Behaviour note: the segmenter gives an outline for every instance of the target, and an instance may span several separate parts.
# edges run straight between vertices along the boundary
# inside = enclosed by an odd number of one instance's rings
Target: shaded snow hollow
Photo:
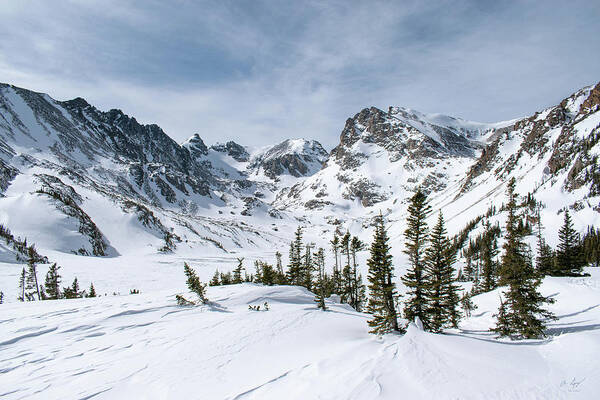
[[[0,398],[5,399],[122,399],[126,398],[149,399],[195,398],[200,399],[464,399],[592,399],[598,394],[600,383],[600,271],[593,271],[591,278],[547,278],[543,285],[543,294],[554,296],[558,302],[550,307],[560,319],[550,324],[550,338],[539,341],[498,341],[488,332],[498,301],[498,291],[474,297],[478,307],[472,317],[462,322],[460,330],[451,330],[443,335],[421,332],[411,323],[405,336],[387,335],[381,338],[368,334],[367,315],[355,312],[345,305],[329,303],[330,312],[317,310],[311,293],[299,287],[246,284],[208,288],[212,305],[188,308],[175,306],[174,295],[180,287],[134,295],[2,305],[0,349]],[[271,306],[269,311],[249,311],[248,306],[266,302]]]

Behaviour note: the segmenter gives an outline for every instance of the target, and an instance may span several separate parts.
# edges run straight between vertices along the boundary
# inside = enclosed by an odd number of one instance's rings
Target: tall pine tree
[[[404,330],[399,327],[395,303],[396,297],[395,284],[393,283],[394,269],[392,263],[392,257],[390,253],[389,239],[386,232],[382,216],[380,214],[376,220],[374,239],[370,247],[370,257],[367,262],[368,268],[369,296],[368,305],[368,312],[372,314],[373,318],[368,321],[368,325],[373,329],[369,332],[380,335],[391,331],[400,332]]]
[[[424,260],[425,264],[425,270],[428,277],[429,284],[426,291],[428,307],[427,312],[430,323],[430,330],[434,332],[441,332],[443,327],[451,326],[456,327],[458,323],[459,317],[458,304],[459,300],[458,293],[459,288],[455,283],[456,277],[456,273],[453,266],[456,256],[447,235],[442,214],[440,211],[437,224],[433,227],[430,238],[430,245],[426,251]]]
[[[523,225],[517,213],[517,195],[515,191],[516,180],[513,178],[509,181],[507,191],[508,197],[506,231],[502,264],[500,269],[502,285],[507,285],[508,289],[504,293],[506,300],[502,302],[497,317],[497,325],[491,330],[502,336],[509,336],[513,338],[539,338],[544,336],[545,326],[544,318],[554,318],[552,314],[543,308],[543,303],[551,303],[555,300],[542,296],[538,291],[541,281],[541,277],[533,267],[531,252],[528,249],[524,240],[524,231],[519,228]]]
[[[430,319],[428,313],[428,308],[426,292],[429,284],[425,271],[425,263],[424,258],[428,237],[428,228],[425,220],[431,211],[424,193],[420,189],[411,197],[408,209],[407,228],[405,231],[405,252],[409,258],[409,267],[405,275],[400,278],[408,290],[408,297],[405,302],[404,309],[404,314],[405,318],[412,322],[418,316],[427,331],[430,327]]]
[[[555,267],[552,275],[557,276],[579,276],[582,272],[584,264],[581,253],[580,237],[573,227],[572,219],[567,208],[565,211],[563,226],[559,230],[559,244],[556,252]]]

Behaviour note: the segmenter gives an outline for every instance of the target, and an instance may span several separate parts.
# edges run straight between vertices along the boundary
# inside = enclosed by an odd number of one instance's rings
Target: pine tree
[[[365,291],[365,287],[363,283],[361,274],[358,273],[358,267],[356,258],[357,252],[364,250],[365,246],[363,242],[358,239],[355,235],[350,242],[350,250],[352,257],[352,268],[351,272],[352,278],[352,283],[351,285],[353,293],[353,301],[350,305],[356,310],[360,312],[363,308],[366,300]]]
[[[326,283],[325,280],[325,257],[323,248],[319,248],[315,256],[316,260],[317,274],[316,284],[314,290],[315,294],[315,301],[318,307],[324,311],[328,309],[327,308],[325,302]]]
[[[222,285],[230,285],[232,282],[232,277],[231,272],[226,272],[228,273],[220,273],[221,286]]]
[[[233,276],[232,283],[234,284],[238,284],[243,282],[242,276],[243,264],[244,258],[237,258],[238,263],[237,267],[233,270]]]
[[[330,243],[332,247],[332,251],[334,254],[334,258],[335,262],[334,264],[332,277],[333,285],[333,293],[340,294],[340,289],[341,275],[339,265],[339,248],[340,244],[339,235],[334,231],[334,238]]]
[[[552,248],[547,244],[542,234],[543,230],[543,226],[541,220],[541,214],[539,206],[536,213],[537,221],[537,251],[536,266],[538,273],[542,275],[542,276],[551,274],[554,267],[554,256]]]
[[[470,317],[473,310],[474,310],[478,307],[473,303],[471,294],[467,291],[465,291],[462,296],[460,302],[464,312],[465,317]]]
[[[514,321],[511,320],[511,315],[508,311],[505,303],[501,299],[498,313],[494,315],[497,319],[496,326],[493,330],[495,332],[501,337],[509,337],[513,335],[513,331]]]
[[[582,241],[583,243],[583,257],[586,263],[592,266],[596,267],[600,267],[600,229],[595,229],[593,226],[589,226],[585,235]]]
[[[189,290],[196,294],[199,300],[202,304],[206,304],[208,301],[205,291],[206,291],[206,285],[201,282],[196,273],[187,263],[184,263],[184,272],[187,278],[186,283]]]
[[[255,262],[256,272],[256,277],[255,281],[262,284],[271,286],[275,284],[276,275],[276,271],[274,270],[273,266],[267,263],[258,260]]]
[[[209,286],[218,286],[221,284],[220,281],[220,274],[218,270],[215,270],[215,272],[212,278],[209,283]]]
[[[579,276],[582,272],[584,264],[581,255],[579,234],[574,229],[572,219],[567,208],[565,211],[564,223],[559,232],[559,243],[556,254],[556,265],[552,275],[556,276]]]
[[[77,298],[81,297],[81,294],[77,278],[75,277],[70,287],[65,287],[63,288],[63,292],[64,298],[69,299]]]
[[[61,297],[60,288],[61,277],[58,271],[61,268],[54,262],[50,267],[46,275],[45,280],[45,286],[48,299],[58,299]]]
[[[424,260],[425,264],[425,271],[429,279],[425,292],[427,300],[427,313],[430,324],[429,328],[433,332],[441,332],[443,327],[448,326],[452,326],[456,327],[458,323],[459,315],[457,308],[459,300],[458,295],[458,288],[455,284],[455,271],[453,267],[456,257],[451,245],[451,243],[447,236],[442,213],[440,212],[438,217],[438,221],[432,230],[430,238],[430,245],[426,251]]]
[[[496,258],[499,252],[496,236],[488,221],[485,226],[485,231],[482,237],[480,253],[482,267],[481,280],[481,291],[486,292],[495,289],[496,285],[497,262]]]
[[[314,246],[314,243],[310,243],[305,245],[305,253],[303,259],[302,270],[302,286],[308,289],[308,290],[312,290],[312,281],[313,269],[314,269],[312,256],[311,251]]]
[[[4,296],[3,292],[1,290],[0,292],[0,304],[3,304]]]
[[[25,296],[28,301],[33,301],[37,296],[37,300],[41,300],[40,292],[37,277],[37,267],[33,257],[32,257],[30,251],[30,256],[28,260],[28,265],[26,283],[26,291]]]
[[[90,284],[89,292],[87,296],[89,298],[93,298],[97,297],[95,289],[93,285],[93,283]]]
[[[302,238],[302,227],[299,225],[295,233],[295,239],[291,242],[289,256],[288,279],[291,285],[296,285],[301,286],[304,282],[303,270],[303,266],[301,252],[303,247]]]
[[[412,322],[418,316],[426,330],[430,330],[430,319],[427,312],[428,308],[426,293],[429,283],[424,268],[425,266],[424,255],[427,242],[428,230],[426,223],[426,219],[431,210],[425,195],[419,190],[412,196],[408,209],[407,228],[405,232],[405,248],[404,252],[408,255],[410,265],[405,275],[400,278],[408,290],[408,298],[405,302],[404,311],[405,318]]]
[[[525,232],[520,227],[519,218],[516,213],[516,205],[517,195],[515,191],[515,180],[513,177],[509,182],[507,191],[509,199],[507,206],[508,216],[506,224],[506,232],[501,270],[501,283],[508,286],[508,290],[504,294],[507,301],[502,304],[497,316],[497,325],[491,330],[502,336],[509,336],[513,338],[539,338],[544,336],[545,324],[543,318],[553,319],[553,315],[542,307],[544,303],[551,303],[555,300],[542,296],[538,291],[541,281],[541,277],[533,268],[531,252],[527,248],[524,239]]]
[[[368,276],[370,296],[368,302],[368,312],[372,314],[372,319],[368,321],[368,325],[373,329],[369,332],[380,335],[392,331],[398,332],[402,331],[398,324],[395,300],[396,299],[395,284],[393,283],[394,269],[392,263],[392,257],[390,253],[389,239],[386,232],[382,216],[380,214],[376,219],[374,239],[370,247],[370,257],[367,262],[369,270]]]
[[[26,284],[26,272],[25,268],[23,268],[19,280],[19,295],[17,298],[19,301],[24,302],[26,298],[25,292]]]

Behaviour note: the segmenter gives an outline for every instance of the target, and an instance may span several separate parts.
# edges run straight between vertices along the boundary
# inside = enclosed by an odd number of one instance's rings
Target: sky
[[[600,82],[600,1],[347,1],[270,1],[112,0],[92,1],[1,0],[0,11],[0,81],[46,93],[61,101],[81,96],[103,111],[117,107],[143,123],[156,123],[179,143],[197,132],[208,144],[233,140],[241,144],[254,146],[272,144],[287,138],[317,139],[329,150],[337,144],[346,119],[367,107],[403,106],[428,113],[441,113],[481,122],[493,122],[526,116],[555,104],[579,88]]]

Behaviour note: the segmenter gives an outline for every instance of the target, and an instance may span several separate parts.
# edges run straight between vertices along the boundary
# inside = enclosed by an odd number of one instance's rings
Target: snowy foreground
[[[210,288],[208,293],[213,305],[188,308],[175,306],[174,291],[158,290],[146,293],[85,299],[3,304],[0,308],[0,399],[330,399],[476,399],[526,399],[597,398],[600,388],[600,271],[590,270],[592,278],[547,278],[542,287],[543,294],[553,294],[557,301],[551,308],[561,319],[549,325],[551,335],[547,340],[514,342],[497,340],[485,330],[492,324],[498,300],[497,292],[477,296],[475,300],[479,307],[471,318],[463,321],[459,330],[440,335],[424,333],[411,324],[406,335],[378,338],[367,333],[367,315],[354,312],[344,305],[329,303],[330,311],[322,312],[315,307],[312,295],[302,288],[248,284]],[[266,302],[271,306],[269,311],[249,311],[248,306]]]

